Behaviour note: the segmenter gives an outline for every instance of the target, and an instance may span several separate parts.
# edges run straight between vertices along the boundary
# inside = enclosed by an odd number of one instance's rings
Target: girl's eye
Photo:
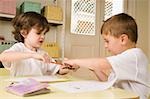
[[[42,33],[37,33],[39,35]]]

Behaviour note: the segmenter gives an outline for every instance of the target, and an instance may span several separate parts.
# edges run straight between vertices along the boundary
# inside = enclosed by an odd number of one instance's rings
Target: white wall
[[[148,34],[149,36],[148,31],[148,7],[149,9],[148,5],[148,1],[150,0],[135,0],[137,1],[136,6],[136,19],[138,26],[139,33],[138,31],[139,35],[138,44],[138,46],[143,49],[147,56],[148,56],[149,51],[148,48],[149,43],[148,42]]]
[[[0,20],[0,35],[3,35],[4,36],[6,40],[11,41],[13,40],[13,38],[11,34],[13,34],[11,32],[13,29],[11,25],[11,22],[9,21],[4,21]]]
[[[149,30],[150,32],[149,26],[148,26],[150,22],[149,18],[148,18],[150,14],[149,14],[150,12],[148,12],[150,3],[149,3],[150,1],[148,0],[128,0],[128,4],[127,13],[134,17],[137,23],[138,27],[138,38],[137,47],[140,47],[145,53],[149,58],[150,61],[150,54],[149,50],[150,48],[150,44],[149,37],[150,37]]]
[[[149,5],[148,7],[149,3],[148,5],[149,0],[137,0],[139,1],[137,5],[138,9],[137,7],[138,14],[137,12],[137,16],[138,22],[137,20],[139,27],[139,43],[138,43],[140,47],[144,50],[150,61],[149,46],[150,48],[149,43],[150,45],[149,40],[149,29],[148,31],[149,27],[148,28],[149,21],[148,23],[149,17],[148,19],[149,13],[148,15],[149,11],[148,13]]]
[[[149,28],[148,33],[148,51],[149,61],[150,59],[150,0],[148,0],[148,30]]]

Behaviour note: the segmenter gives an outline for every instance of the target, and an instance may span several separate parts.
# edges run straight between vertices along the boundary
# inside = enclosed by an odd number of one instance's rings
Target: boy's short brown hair
[[[120,14],[115,15],[105,21],[104,22],[101,29],[101,34],[107,34],[105,35],[109,34],[115,37],[118,37],[123,34],[126,34],[131,41],[137,43],[138,35],[137,25],[134,19],[132,18],[134,17],[128,16],[130,15],[124,13],[120,13]]]

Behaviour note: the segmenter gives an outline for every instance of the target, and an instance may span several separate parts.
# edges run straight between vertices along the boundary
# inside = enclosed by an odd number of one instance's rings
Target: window
[[[96,0],[72,0],[71,7],[71,33],[74,34],[91,35],[95,35],[95,27],[96,11]],[[124,0],[105,0],[104,15],[104,20],[105,20],[114,15],[120,13],[124,12]]]
[[[105,4],[104,15],[104,20],[105,20],[116,14],[123,13],[124,11],[123,7],[124,8],[123,4],[124,6],[124,0],[105,0]]]
[[[95,24],[96,8],[96,0],[72,0],[71,11],[71,33],[74,34],[90,35],[95,35]]]

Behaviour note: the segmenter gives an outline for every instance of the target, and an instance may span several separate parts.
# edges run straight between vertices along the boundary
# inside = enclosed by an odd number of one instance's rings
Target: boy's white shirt
[[[149,88],[148,86],[149,80],[150,79],[148,75],[148,62],[147,58],[141,49],[137,48],[131,48],[133,49],[129,49],[122,53],[114,56],[107,57],[108,60],[111,65],[113,70],[109,77],[108,82],[110,78],[111,80],[112,78],[113,77],[115,79],[117,78],[116,82],[114,84],[115,88],[116,87],[122,88],[136,93],[140,96],[140,99],[147,99],[148,92]],[[114,76],[110,76],[112,75],[116,75]]]
[[[13,76],[25,76],[30,75],[30,76],[32,75],[33,76],[48,75],[48,74],[53,75],[57,73],[60,68],[60,65],[58,65],[50,63],[45,63],[39,60],[31,58],[27,59],[26,59],[13,62],[3,62],[4,67],[10,70],[10,74]],[[4,51],[6,52],[10,51],[25,52],[33,52],[30,49],[26,48],[24,44],[20,42],[21,43],[17,43],[15,44],[10,48]],[[38,48],[37,53],[42,53],[42,54],[46,53],[46,52],[40,49],[39,50]]]

